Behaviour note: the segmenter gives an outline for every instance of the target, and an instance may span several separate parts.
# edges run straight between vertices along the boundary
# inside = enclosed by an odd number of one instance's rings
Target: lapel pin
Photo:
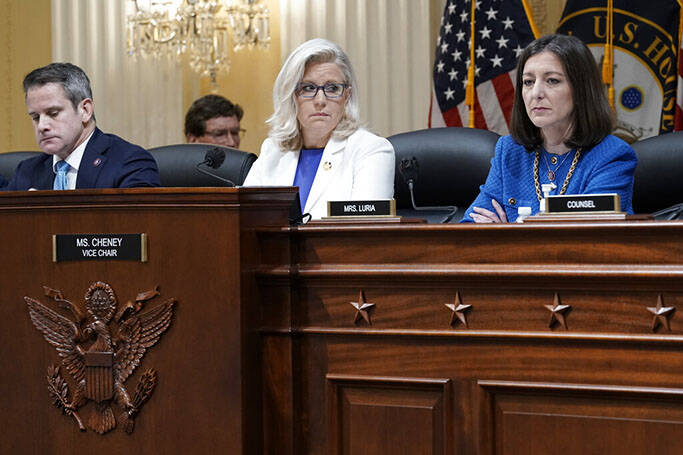
[[[332,163],[328,161],[327,161],[323,163],[323,169],[326,171],[330,170],[332,167]]]
[[[99,166],[102,162],[101,158],[96,158],[93,163],[94,166]]]

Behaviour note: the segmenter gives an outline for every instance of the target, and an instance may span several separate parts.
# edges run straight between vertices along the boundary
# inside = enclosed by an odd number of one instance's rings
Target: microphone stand
[[[450,222],[457,212],[458,208],[455,206],[428,206],[418,207],[415,202],[414,195],[414,184],[412,179],[405,183],[407,183],[411,199],[411,203],[414,210],[419,211],[449,211],[448,215],[439,222],[443,224]]]
[[[664,216],[664,220],[675,220],[680,218],[683,213],[683,203],[679,203],[667,208],[658,211],[653,213],[653,217],[657,220],[657,217]]]
[[[218,175],[204,169],[200,168],[200,165],[207,163],[205,162],[201,162],[203,163],[198,163],[196,166],[197,171],[201,173],[209,176],[229,184],[232,187],[236,187],[235,183],[228,179],[222,177]]]
[[[414,193],[414,183],[417,178],[418,162],[416,157],[412,157],[411,159],[405,159],[401,160],[399,167],[400,172],[403,179],[407,185],[409,190],[412,206],[415,211],[449,211],[448,215],[439,222],[443,224],[450,222],[457,212],[458,208],[455,206],[430,206],[418,207],[415,202]]]
[[[205,164],[211,168],[216,169],[222,165],[224,161],[226,156],[225,152],[217,147],[215,147],[207,151],[203,162],[199,163],[195,166],[197,170],[201,173],[229,184],[232,187],[236,187],[235,183],[230,180],[220,176],[210,171],[200,168],[201,165]]]

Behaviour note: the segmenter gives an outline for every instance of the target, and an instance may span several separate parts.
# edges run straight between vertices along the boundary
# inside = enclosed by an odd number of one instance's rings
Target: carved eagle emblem
[[[147,349],[155,345],[171,323],[175,299],[169,299],[149,309],[142,310],[146,302],[159,295],[158,289],[140,293],[133,302],[128,302],[117,312],[117,300],[113,290],[107,283],[97,282],[90,286],[85,295],[85,313],[69,301],[63,298],[61,291],[44,286],[44,294],[60,307],[70,312],[74,319],[66,317],[31,297],[25,297],[31,322],[41,332],[48,343],[55,347],[63,365],[73,381],[74,393],[70,398],[68,384],[61,375],[59,365],[49,365],[47,374],[48,390],[54,403],[64,414],[73,416],[82,432],[86,428],[77,410],[90,401],[94,401],[87,424],[88,428],[102,435],[116,427],[116,421],[112,407],[112,400],[123,410],[120,419],[127,433],[132,433],[134,426],[134,418],[151,395],[157,382],[157,372],[151,368],[141,375],[134,394],[130,396],[124,384],[140,363]]]

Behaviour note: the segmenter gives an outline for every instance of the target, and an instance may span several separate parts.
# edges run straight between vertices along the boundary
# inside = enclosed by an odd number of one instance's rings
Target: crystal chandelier
[[[180,56],[187,53],[191,68],[203,75],[209,75],[214,84],[217,71],[228,71],[230,67],[229,51],[231,33],[234,43],[233,50],[237,51],[245,47],[251,49],[255,46],[267,49],[270,42],[268,9],[257,0],[130,0],[127,24],[127,48],[129,56],[138,56],[158,58]]]

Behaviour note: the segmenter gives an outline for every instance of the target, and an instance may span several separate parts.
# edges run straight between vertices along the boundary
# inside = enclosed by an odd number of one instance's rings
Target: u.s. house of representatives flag
[[[475,54],[475,127],[494,131],[500,134],[507,134],[514,94],[515,69],[517,58],[527,44],[535,39],[530,11],[525,0],[476,0],[474,44]],[[471,0],[447,0],[437,44],[433,75],[434,87],[429,116],[429,127],[452,126],[468,126],[469,109],[465,102],[468,67],[470,63],[471,21]]]
[[[617,126],[615,134],[630,142],[674,130],[679,74],[679,55],[680,51],[679,20],[680,8],[678,0],[613,0],[612,15],[613,72],[614,104],[617,116]],[[598,63],[602,63],[605,50],[607,14],[607,0],[568,0],[558,28],[559,33],[571,34],[580,38],[589,46]]]

